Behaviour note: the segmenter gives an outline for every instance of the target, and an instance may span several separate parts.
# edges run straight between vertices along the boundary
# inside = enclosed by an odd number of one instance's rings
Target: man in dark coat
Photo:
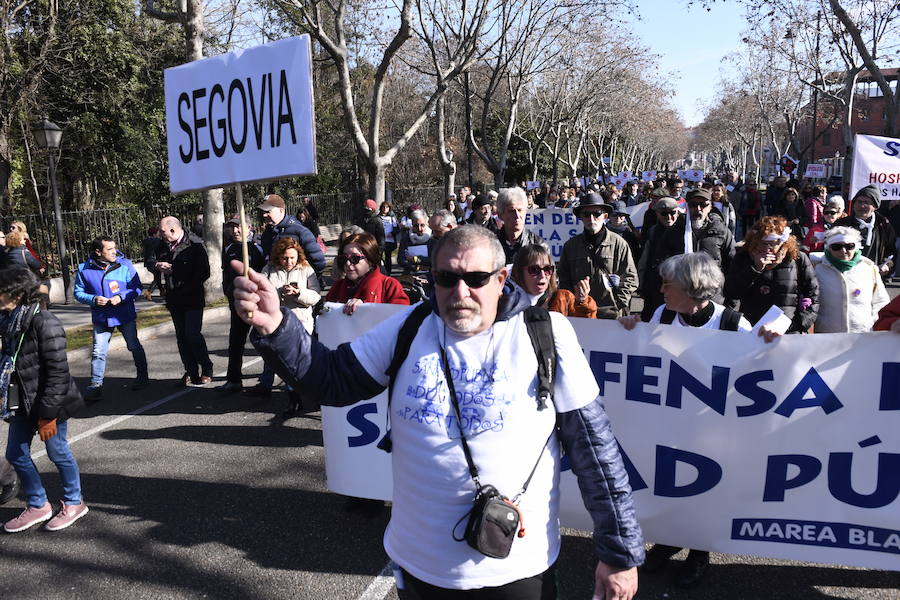
[[[230,315],[230,323],[226,382],[216,389],[221,392],[228,393],[240,390],[242,386],[242,366],[244,349],[250,328],[235,310],[234,305],[234,280],[239,274],[231,268],[231,260],[243,261],[242,241],[245,233],[249,234],[249,225],[246,232],[241,231],[239,216],[234,216],[225,224],[232,241],[225,248],[222,253],[223,283],[223,291],[229,303]],[[261,246],[248,240],[248,254],[250,269],[260,272],[265,264]]]
[[[888,219],[876,211],[881,204],[881,196],[879,188],[874,185],[868,185],[857,192],[853,199],[851,208],[852,214],[835,222],[834,226],[848,226],[860,232],[863,244],[862,255],[871,260],[878,266],[883,276],[891,272],[896,257],[892,260],[896,250],[896,235]]]
[[[504,224],[497,234],[504,251],[507,266],[513,264],[517,253],[523,247],[534,244],[538,244],[544,247],[549,251],[549,247],[544,239],[525,227],[525,218],[527,211],[527,199],[524,189],[517,187],[500,189],[498,196],[498,215]]]
[[[261,244],[265,257],[269,256],[272,246],[276,240],[285,237],[292,237],[298,241],[303,249],[308,262],[319,276],[325,268],[325,258],[321,248],[310,230],[303,225],[293,216],[286,214],[285,202],[283,198],[276,194],[269,194],[257,208],[261,211],[267,226],[261,238]]]
[[[734,239],[721,216],[712,210],[711,191],[706,189],[696,189],[689,191],[686,198],[689,212],[689,221],[684,217],[679,217],[677,222],[664,233],[662,253],[665,258],[690,251],[696,252],[701,251],[711,256],[719,265],[723,273],[727,272],[735,251]],[[687,243],[690,247],[686,247],[685,234],[687,226],[691,227],[690,239]]]
[[[160,222],[163,242],[157,255],[147,266],[148,270],[160,272],[164,277],[167,289],[166,304],[173,321],[178,349],[185,371],[180,381],[182,385],[204,385],[211,382],[213,368],[202,331],[203,312],[205,305],[204,283],[210,276],[209,261],[202,239],[185,230],[179,220],[172,216],[166,216]]]
[[[659,266],[666,258],[663,242],[666,231],[676,223],[680,214],[677,201],[669,197],[657,199],[653,207],[657,222],[648,229],[644,229],[645,240],[641,255],[637,266],[639,278],[639,289],[644,301],[641,317],[642,321],[649,322],[656,309],[665,302],[660,288],[662,283],[659,273]]]

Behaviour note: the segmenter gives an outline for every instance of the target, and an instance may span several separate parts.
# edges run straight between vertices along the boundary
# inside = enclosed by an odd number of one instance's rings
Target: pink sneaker
[[[83,501],[77,505],[67,505],[63,503],[62,510],[45,525],[45,529],[49,531],[57,531],[66,528],[85,515],[90,511],[87,506]]]
[[[52,517],[52,507],[48,501],[41,507],[28,507],[16,518],[5,523],[4,530],[9,533],[14,533],[26,530],[36,524],[47,521]]]

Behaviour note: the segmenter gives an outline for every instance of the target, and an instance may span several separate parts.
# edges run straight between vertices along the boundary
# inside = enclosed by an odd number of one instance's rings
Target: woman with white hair
[[[839,226],[826,231],[824,243],[825,247],[824,258],[815,268],[820,290],[820,305],[815,327],[816,333],[851,332],[869,332],[878,317],[878,311],[890,301],[876,264],[861,254],[862,243],[859,232],[849,227]]]
[[[707,253],[700,252],[672,256],[659,265],[659,274],[662,280],[661,290],[665,303],[657,308],[648,323],[669,324],[682,327],[693,327],[741,331],[750,331],[752,328],[749,322],[738,312],[711,300],[722,292],[724,277],[716,262]],[[639,315],[631,315],[617,319],[629,330],[641,320]]]

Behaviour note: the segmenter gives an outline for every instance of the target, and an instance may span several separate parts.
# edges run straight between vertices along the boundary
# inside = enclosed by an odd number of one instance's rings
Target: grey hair
[[[493,254],[493,271],[498,271],[505,266],[506,262],[504,250],[497,236],[487,228],[479,225],[469,224],[451,230],[438,239],[432,251],[433,260],[432,264],[436,266],[441,249],[448,245],[461,250],[467,250],[478,246],[487,245]]]
[[[441,209],[436,211],[432,214],[431,219],[436,219],[438,225],[442,227],[449,227],[454,224],[456,220],[453,214],[449,211],[445,209]]]
[[[698,302],[709,300],[720,294],[724,283],[724,276],[718,264],[707,254],[703,252],[675,255],[665,260],[659,267],[659,273],[663,281],[671,282],[681,287],[690,298]]]
[[[341,231],[340,235],[344,237],[348,237],[351,235],[361,234],[366,232],[359,226],[355,225],[351,225],[346,227]]]
[[[424,220],[427,224],[428,217],[424,210],[418,209],[411,212],[410,216],[410,220]]]
[[[527,206],[527,196],[524,190],[519,187],[512,187],[508,188],[500,188],[497,198],[497,209],[498,213],[507,209],[513,202],[518,201],[522,202],[524,206]]]
[[[835,236],[842,235],[852,239],[857,245],[860,245],[862,241],[861,235],[859,231],[853,228],[844,226],[839,226],[837,227],[832,227],[826,231],[824,240],[826,246],[829,245],[829,240]]]

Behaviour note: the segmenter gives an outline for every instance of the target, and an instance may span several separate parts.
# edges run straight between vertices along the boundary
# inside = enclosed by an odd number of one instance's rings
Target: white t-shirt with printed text
[[[392,435],[393,499],[392,515],[383,541],[389,557],[418,579],[443,588],[468,589],[497,586],[544,572],[556,559],[559,551],[559,447],[555,434],[541,457],[542,447],[555,429],[556,417],[553,407],[537,410],[537,360],[521,313],[477,335],[465,338],[444,327],[443,322],[433,314],[426,318],[411,345],[407,360],[396,377],[390,411]],[[536,473],[519,503],[527,533],[514,541],[510,555],[504,559],[493,559],[452,538],[454,526],[471,508],[475,490],[462,449],[458,420],[452,405],[440,358],[440,345],[445,346],[461,413],[461,421],[482,483],[496,486],[504,496],[516,496],[541,455]],[[558,413],[583,407],[598,398],[598,387],[570,323],[560,314],[550,312],[558,359],[553,402]],[[411,311],[402,311],[351,343],[352,350],[364,369],[384,386],[389,382],[384,373],[393,355],[399,328]],[[465,518],[456,530],[458,538],[464,533]]]
[[[704,324],[696,328],[720,329],[721,320],[725,307],[713,302],[714,310],[712,317]],[[666,306],[664,304],[656,309],[649,322],[651,324],[660,324],[661,315]],[[748,332],[752,330],[752,326],[747,319],[741,316],[738,327],[738,331]],[[680,316],[676,314],[676,318],[672,321],[671,325],[679,327],[689,327],[681,321]]]

